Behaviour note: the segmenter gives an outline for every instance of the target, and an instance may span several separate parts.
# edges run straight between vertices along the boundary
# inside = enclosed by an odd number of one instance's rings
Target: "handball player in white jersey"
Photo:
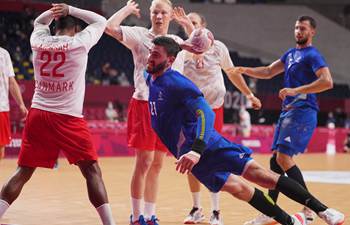
[[[91,47],[95,45],[102,35],[106,25],[106,19],[98,14],[63,4],[53,4],[52,8],[41,14],[34,22],[34,28],[30,41],[33,53],[33,59],[35,82],[35,91],[24,129],[22,145],[18,161],[18,167],[16,171],[3,187],[0,194],[0,219],[11,203],[16,200],[25,184],[31,177],[37,167],[53,168],[61,150],[70,163],[78,166],[86,180],[87,187],[90,201],[96,209],[104,225],[115,225],[112,215],[100,169],[97,160],[97,154],[92,142],[91,134],[88,130],[86,122],[83,118],[82,111],[85,88],[85,74],[87,63],[88,53]],[[83,30],[77,33],[77,22],[76,17],[90,24]],[[51,36],[49,26],[55,18],[56,36]]]
[[[15,100],[19,107],[22,118],[25,118],[28,112],[22,98],[21,94],[20,89],[16,81],[11,59],[9,53],[5,49],[0,47],[0,161],[4,157],[5,151],[5,145],[9,144],[11,140],[10,116],[9,111],[10,111],[9,102],[9,92]]]
[[[135,149],[136,153],[136,160],[131,182],[131,192],[132,214],[130,220],[130,224],[143,224],[146,222],[152,225],[158,223],[156,218],[155,207],[158,189],[158,182],[159,175],[167,149],[160,140],[151,127],[150,116],[148,108],[148,103],[149,89],[145,81],[144,74],[150,49],[152,48],[152,41],[156,36],[166,35],[181,44],[182,39],[174,35],[167,35],[169,24],[172,18],[172,3],[168,0],[153,0],[150,7],[150,19],[153,26],[149,29],[137,26],[132,27],[119,25],[125,18],[132,14],[140,17],[140,10],[134,1],[128,1],[126,5],[114,14],[107,22],[106,33],[113,37],[132,51],[135,69],[134,70],[134,82],[135,90],[129,105],[128,114],[128,146]],[[184,55],[182,51],[178,55],[173,65],[173,69],[183,72]],[[187,25],[192,27],[192,23]],[[144,200],[144,209],[142,206]]]
[[[230,57],[228,48],[221,41],[213,40],[212,45],[207,51],[202,54],[195,54],[188,52],[186,52],[184,67],[184,75],[191,79],[196,84],[215,113],[215,119],[214,128],[219,132],[221,132],[223,125],[223,109],[224,99],[226,92],[222,70],[224,70],[230,80],[252,103],[255,109],[259,109],[261,106],[260,100],[256,98],[248,87],[241,74],[232,72],[234,65]],[[188,180],[193,200],[193,207],[184,221],[185,224],[190,224],[199,223],[204,220],[204,216],[202,212],[200,197],[200,183],[190,172],[188,175]],[[181,7],[177,7],[175,10],[174,17],[180,24],[188,18],[196,29],[205,28],[207,24],[204,16],[194,12],[189,13],[187,16]],[[211,225],[222,225],[223,223],[220,215],[219,198],[219,193],[211,193],[212,214],[209,221]],[[186,34],[190,34],[192,31],[186,29]]]

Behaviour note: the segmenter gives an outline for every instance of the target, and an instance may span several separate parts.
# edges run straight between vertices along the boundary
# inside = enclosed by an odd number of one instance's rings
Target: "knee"
[[[152,164],[152,159],[150,158],[146,158],[142,159],[137,159],[136,164],[135,170],[140,173],[145,173],[151,168]]]
[[[163,163],[158,161],[153,161],[151,165],[150,170],[151,171],[154,173],[159,174],[161,170]]]
[[[288,157],[283,157],[279,155],[276,157],[276,161],[279,166],[284,170],[282,171],[285,171],[289,169],[293,163],[292,159]]]
[[[86,179],[88,179],[101,178],[102,176],[100,168],[97,162],[83,162],[85,163],[81,163],[79,166],[81,170],[81,171]]]

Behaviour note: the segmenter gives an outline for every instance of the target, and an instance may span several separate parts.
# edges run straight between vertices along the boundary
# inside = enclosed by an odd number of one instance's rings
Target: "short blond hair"
[[[150,8],[151,9],[155,4],[160,3],[164,3],[168,5],[172,8],[173,8],[173,4],[172,4],[171,0],[152,0],[152,2]]]

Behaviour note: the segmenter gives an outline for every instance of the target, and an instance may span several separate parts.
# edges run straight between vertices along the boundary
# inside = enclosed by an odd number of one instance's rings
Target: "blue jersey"
[[[149,74],[145,74],[147,84],[149,85],[150,94],[149,95],[149,108],[151,115],[151,121],[152,127],[165,145],[175,157],[179,157],[189,151],[193,143],[196,138],[200,139],[206,143],[208,148],[221,137],[213,128],[215,117],[214,113],[204,99],[203,95],[193,82],[176,71],[169,68],[164,74],[153,80]]]
[[[284,64],[285,68],[284,87],[293,88],[301,86],[312,83],[318,78],[315,73],[318,70],[323,67],[328,67],[324,59],[317,49],[311,46],[299,49],[297,48],[293,48],[287,51],[280,59]],[[283,107],[290,106],[297,108],[308,106],[313,108],[319,110],[316,97],[316,94],[300,94],[296,96],[287,96],[283,103]]]

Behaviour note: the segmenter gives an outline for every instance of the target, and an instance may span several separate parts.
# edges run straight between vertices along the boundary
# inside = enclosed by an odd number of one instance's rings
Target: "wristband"
[[[206,143],[204,141],[199,139],[195,139],[193,144],[191,150],[201,155],[204,151],[206,147]]]

